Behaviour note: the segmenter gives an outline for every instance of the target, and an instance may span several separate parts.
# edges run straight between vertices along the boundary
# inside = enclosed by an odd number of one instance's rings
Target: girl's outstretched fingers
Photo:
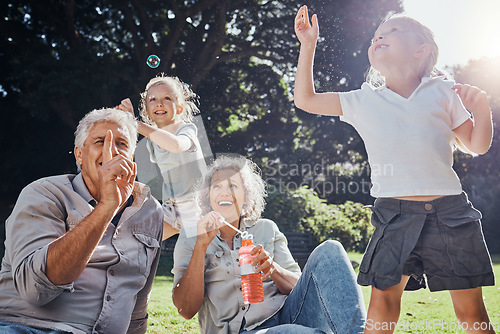
[[[295,24],[296,30],[302,30],[307,28],[310,27],[310,24],[307,10],[307,6],[304,5],[299,9],[295,18]]]
[[[300,43],[310,44],[314,44],[317,40],[319,35],[319,28],[317,16],[316,14],[313,15],[311,21],[309,19],[307,8],[306,6],[302,6],[297,13],[295,20],[295,32],[298,38]]]
[[[477,87],[466,84],[455,84],[452,88],[459,96],[462,102],[466,109],[473,113],[480,112],[486,112],[490,110],[487,94],[483,91]]]

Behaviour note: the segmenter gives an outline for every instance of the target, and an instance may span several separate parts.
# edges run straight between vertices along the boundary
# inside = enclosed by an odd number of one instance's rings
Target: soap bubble
[[[151,68],[157,68],[159,66],[160,62],[160,58],[158,56],[154,55],[150,55],[147,59],[147,65]]]

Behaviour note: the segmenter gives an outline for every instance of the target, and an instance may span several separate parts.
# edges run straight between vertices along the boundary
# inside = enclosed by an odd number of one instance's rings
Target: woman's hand
[[[285,269],[278,264],[274,262],[273,257],[264,249],[262,245],[257,244],[251,252],[250,254],[255,256],[250,265],[256,266],[255,272],[262,272],[262,281],[270,277],[273,281],[278,289],[283,294],[288,295],[292,290],[299,279],[299,275]]]
[[[295,18],[295,32],[299,40],[302,45],[315,45],[319,36],[319,27],[316,13],[313,15],[311,20],[312,24],[310,23],[307,8],[308,7],[304,5],[299,9]]]
[[[115,108],[117,109],[131,113],[133,117],[135,117],[134,112],[133,104],[129,98],[126,98],[121,101],[120,105],[119,105]]]
[[[221,227],[225,224],[221,222],[223,218],[221,214],[212,210],[211,212],[201,218],[198,222],[197,227],[197,244],[206,248],[215,237],[220,227]]]
[[[274,272],[276,268],[275,268],[273,259],[268,252],[264,249],[262,245],[258,244],[253,249],[250,254],[251,255],[255,256],[251,263],[252,266],[257,266],[255,270],[257,272],[263,272],[262,280],[264,280],[271,276]]]

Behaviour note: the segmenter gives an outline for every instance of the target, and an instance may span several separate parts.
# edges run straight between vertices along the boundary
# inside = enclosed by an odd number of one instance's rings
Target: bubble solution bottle
[[[264,300],[264,294],[263,289],[262,278],[261,273],[255,273],[255,267],[251,265],[250,261],[251,262],[255,256],[249,254],[254,247],[252,239],[244,239],[242,242],[242,246],[239,250],[239,262],[241,274],[241,284],[244,304],[248,304],[259,303]]]

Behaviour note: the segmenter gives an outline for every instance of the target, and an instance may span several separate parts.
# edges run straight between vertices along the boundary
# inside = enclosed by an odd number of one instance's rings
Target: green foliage
[[[5,35],[0,41],[0,109],[5,111],[0,140],[9,143],[3,153],[7,156],[0,172],[9,176],[0,187],[0,196],[12,203],[23,186],[40,177],[74,171],[74,160],[71,154],[75,125],[84,114],[95,108],[117,105],[124,97],[130,97],[134,105],[138,105],[138,97],[148,80],[160,72],[178,76],[190,85],[200,97],[200,107],[213,153],[239,153],[257,159],[282,157],[286,163],[317,160],[338,150],[338,161],[349,159],[349,154],[337,144],[353,141],[362,149],[351,128],[327,118],[315,118],[295,110],[292,100],[292,84],[299,47],[292,27],[299,3],[277,0],[221,1],[217,0],[167,1],[114,1],[92,0],[70,1],[38,0],[8,0],[0,3],[0,29]],[[388,11],[401,11],[400,0],[376,1],[311,0],[308,4],[312,11],[319,14],[322,26],[316,61],[316,76],[322,90],[358,88],[368,65],[366,52],[373,30]],[[145,62],[149,54],[157,54],[161,59],[160,68],[150,69]]]
[[[373,227],[370,222],[370,209],[363,208],[362,204],[348,201],[343,204],[328,204],[325,200],[318,197],[317,193],[305,186],[292,191],[287,191],[284,193],[274,193],[269,196],[265,216],[275,221],[283,231],[308,231],[320,242],[332,239],[340,241],[347,250],[362,252],[366,247],[373,231]]]
[[[294,195],[293,192],[285,191],[283,192],[274,192],[270,193],[266,201],[267,203],[263,216],[272,220],[277,224],[282,232],[298,232],[302,231],[302,222],[305,218],[307,214],[305,207],[305,203],[303,199]]]
[[[51,175],[75,172],[73,149],[73,134],[77,123],[84,114],[95,108],[116,106],[123,98],[129,97],[137,108],[140,93],[149,79],[161,72],[178,76],[190,85],[200,97],[200,108],[212,150],[216,153],[238,153],[259,161],[280,159],[287,164],[307,162],[314,164],[327,157],[341,163],[352,160],[351,153],[364,150],[362,144],[350,127],[331,118],[311,116],[294,108],[292,99],[293,81],[299,47],[293,26],[294,18],[300,4],[292,1],[275,0],[269,1],[172,0],[122,1],[86,0],[76,1],[44,0],[7,0],[0,2],[0,29],[3,37],[0,41],[0,106],[3,112],[0,135],[4,157],[0,173],[5,176],[0,188],[0,198],[10,207],[23,187],[35,179]],[[315,62],[316,79],[321,90],[346,90],[360,87],[367,64],[366,50],[375,27],[389,11],[401,11],[400,0],[379,0],[375,1],[311,0],[308,4],[313,12],[318,13],[321,21],[321,37]],[[160,68],[152,69],[146,65],[146,58],[155,53],[161,58]],[[330,194],[328,202],[343,203],[347,195]],[[367,198],[357,196],[353,201],[368,202]],[[362,162],[363,154],[357,154],[356,162]],[[294,182],[301,182],[299,177],[291,177]]]

